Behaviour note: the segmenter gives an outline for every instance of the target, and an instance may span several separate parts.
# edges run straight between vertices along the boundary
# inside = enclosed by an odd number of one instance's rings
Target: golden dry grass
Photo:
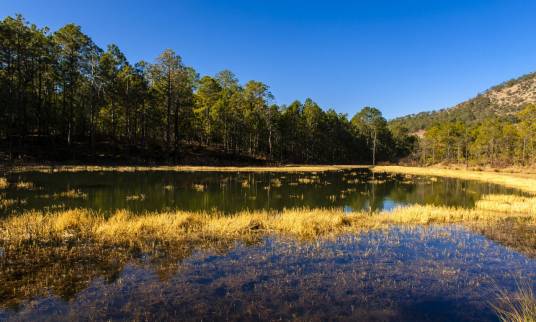
[[[64,192],[54,194],[53,197],[56,198],[63,198],[82,199],[87,199],[88,195],[85,193],[77,189],[71,189]]]
[[[9,184],[6,178],[2,177],[0,177],[0,189],[6,189],[9,185]]]
[[[0,241],[4,243],[17,243],[36,242],[40,243],[59,242],[67,240],[87,240],[112,244],[125,244],[150,241],[160,242],[218,240],[245,240],[269,234],[287,235],[303,239],[309,239],[319,237],[331,237],[343,234],[359,233],[366,230],[387,228],[392,225],[417,225],[458,223],[472,225],[493,225],[505,220],[514,220],[530,226],[536,226],[536,208],[524,206],[536,204],[536,198],[508,197],[501,195],[491,195],[476,203],[475,209],[466,209],[425,205],[415,205],[396,209],[391,212],[370,213],[366,212],[345,213],[340,209],[292,209],[279,212],[261,211],[244,211],[230,216],[217,213],[198,213],[182,211],[155,213],[140,215],[133,214],[125,210],[118,211],[107,219],[100,213],[85,209],[80,209],[45,213],[36,211],[13,215],[0,221]]]
[[[14,184],[17,189],[24,190],[30,190],[34,188],[34,184],[31,182],[20,181]]]
[[[527,192],[536,194],[536,178],[530,177],[525,177],[513,176],[512,174],[496,172],[487,172],[467,170],[423,167],[386,166],[376,166],[370,169],[375,172],[381,172],[407,174],[415,175],[430,176],[446,177],[470,180],[474,180],[496,184],[521,190]]]
[[[126,200],[129,201],[141,201],[145,200],[146,196],[143,194],[132,194],[134,195],[130,195],[126,196]]]
[[[199,192],[201,192],[205,191],[206,187],[206,185],[202,184],[194,184],[193,183],[192,188],[195,190]]]
[[[518,286],[518,290],[513,295],[503,291],[499,292],[499,304],[493,306],[500,320],[506,322],[536,322],[536,297],[530,284]]]
[[[11,199],[6,199],[5,197],[1,196],[0,197],[0,210],[8,208],[16,204],[17,202],[17,200]]]
[[[278,188],[282,186],[282,182],[279,178],[276,178],[272,179],[270,183],[272,187]]]

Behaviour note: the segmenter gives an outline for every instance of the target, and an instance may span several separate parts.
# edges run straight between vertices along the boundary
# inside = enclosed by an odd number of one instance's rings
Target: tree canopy
[[[78,25],[69,24],[53,32],[46,28],[39,28],[19,16],[6,18],[0,22],[0,112],[2,149],[12,158],[38,151],[59,150],[64,151],[65,158],[73,157],[74,151],[86,151],[92,156],[121,154],[127,152],[131,155],[145,154],[145,158],[163,160],[180,160],[186,146],[194,146],[208,148],[230,155],[243,155],[253,158],[276,162],[347,163],[394,160],[409,154],[408,143],[411,139],[407,131],[392,132],[378,109],[366,107],[349,121],[346,115],[322,107],[309,98],[303,102],[295,101],[288,105],[277,105],[268,85],[252,79],[242,84],[230,70],[224,70],[213,76],[207,75],[200,76],[193,67],[187,66],[173,49],[165,49],[153,62],[141,61],[132,64],[116,44],[109,44],[104,51]]]

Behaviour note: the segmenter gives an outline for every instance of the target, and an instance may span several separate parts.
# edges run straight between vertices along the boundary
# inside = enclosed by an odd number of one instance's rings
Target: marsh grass
[[[419,167],[388,166],[376,166],[370,169],[374,172],[396,173],[410,175],[442,177],[446,177],[469,180],[473,180],[497,184],[531,193],[536,194],[536,178],[533,177],[517,176],[507,173],[454,169],[433,168]]]
[[[304,177],[298,178],[298,183],[303,184],[312,184],[319,183],[319,178],[314,176],[312,177]]]
[[[281,179],[277,178],[275,178],[271,180],[270,183],[272,187],[278,188],[282,186],[282,182]]]
[[[17,200],[11,199],[0,198],[0,209],[5,209],[10,207],[16,204],[17,202]]]
[[[109,217],[95,211],[84,209],[78,209],[45,213],[36,211],[13,215],[0,220],[0,244],[51,243],[60,243],[64,241],[81,240],[110,244],[124,244],[152,242],[227,240],[248,240],[271,234],[292,236],[301,239],[311,239],[319,237],[332,237],[344,234],[352,234],[370,230],[387,228],[393,225],[403,226],[437,224],[496,225],[506,221],[513,221],[529,226],[536,226],[536,213],[531,207],[526,211],[525,205],[535,203],[535,198],[510,197],[491,195],[476,203],[475,209],[467,209],[426,205],[416,205],[394,209],[392,212],[355,212],[347,213],[340,209],[290,209],[279,212],[271,211],[243,211],[233,215],[227,215],[216,212],[197,213],[184,211],[147,213],[140,215],[134,214],[126,210],[119,210]]]
[[[126,200],[129,201],[141,201],[145,200],[146,196],[143,194],[134,194],[126,197]]]
[[[526,197],[514,195],[486,195],[488,196],[483,196],[481,200],[477,201],[476,207],[480,209],[494,211],[499,212],[522,213],[536,215],[536,198]]]
[[[31,182],[20,181],[16,183],[15,182],[15,187],[20,190],[30,190],[34,189],[34,184]]]
[[[499,297],[498,304],[494,304],[492,305],[501,321],[508,322],[536,322],[536,297],[532,288],[528,283],[518,285],[517,291],[515,293],[511,294],[505,291],[499,291]]]
[[[195,191],[201,192],[205,191],[206,187],[206,185],[202,184],[193,184],[192,187]]]
[[[77,189],[72,189],[62,192],[53,194],[51,197],[56,199],[59,198],[81,199],[87,199],[88,195],[85,193]]]
[[[0,189],[6,189],[9,185],[9,184],[6,178],[2,177],[0,177]]]

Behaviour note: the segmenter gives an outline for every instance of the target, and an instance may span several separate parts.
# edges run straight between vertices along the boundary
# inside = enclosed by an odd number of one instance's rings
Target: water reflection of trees
[[[502,193],[514,191],[487,184],[454,179],[432,178],[379,173],[373,174],[367,170],[309,173],[275,173],[159,172],[124,172],[33,173],[17,174],[17,179],[33,182],[40,188],[30,191],[7,190],[5,198],[24,199],[26,208],[41,209],[61,203],[68,208],[91,208],[103,211],[113,211],[117,209],[129,209],[134,212],[157,211],[176,209],[195,211],[211,211],[215,209],[230,213],[246,209],[277,209],[304,207],[316,208],[323,207],[349,207],[354,210],[383,210],[391,204],[420,203],[438,205],[451,205],[471,207],[481,194],[496,192]],[[64,198],[60,199],[43,198],[43,196],[63,192],[70,189],[78,189],[88,195],[87,199]],[[144,200],[130,200],[126,197],[133,195],[145,195]],[[194,189],[194,186],[204,186],[202,190]]]
[[[419,274],[423,269],[433,275],[420,277],[441,281],[450,285],[451,269],[437,263],[448,260],[452,253],[449,249],[456,249],[456,253],[477,252],[479,258],[495,257],[494,264],[507,265],[497,253],[490,253],[494,245],[473,240],[470,235],[426,228],[418,228],[417,237],[403,244],[397,244],[404,239],[404,229],[386,234],[380,231],[371,234],[375,237],[365,249],[360,249],[354,238],[341,239],[337,245],[321,240],[314,242],[301,242],[285,240],[279,242],[254,240],[249,245],[241,244],[237,249],[235,243],[220,243],[197,245],[185,244],[139,247],[122,247],[108,248],[96,245],[84,245],[74,244],[57,247],[32,247],[12,249],[5,249],[0,266],[0,307],[5,309],[16,307],[32,298],[56,296],[66,301],[73,299],[96,283],[105,288],[114,288],[127,272],[133,269],[142,271],[159,279],[151,278],[152,283],[176,283],[176,276],[188,276],[193,280],[181,280],[182,286],[196,289],[195,279],[201,284],[205,274],[203,267],[214,261],[221,261],[222,255],[226,259],[217,272],[218,276],[229,276],[225,279],[227,287],[234,285],[239,289],[248,290],[252,276],[242,274],[237,264],[242,262],[257,266],[251,273],[261,279],[283,278],[287,274],[303,274],[310,277],[308,271],[301,271],[298,261],[324,262],[331,257],[333,266],[320,273],[317,283],[329,288],[333,279],[353,279],[360,276],[355,282],[374,292],[365,296],[374,298],[383,292],[405,292],[410,285],[400,284],[401,279],[419,281]],[[536,230],[511,222],[498,227],[480,226],[471,229],[506,247],[529,258],[536,258]],[[362,268],[349,275],[337,275],[340,270],[339,265],[345,265],[361,257],[369,261],[374,272]],[[281,266],[272,271],[275,276],[265,275],[263,263],[269,261]],[[411,269],[412,273],[391,271],[396,262],[404,270]],[[296,300],[301,296],[298,292],[307,291],[308,285],[297,286]],[[422,240],[439,244],[421,245]],[[351,251],[352,255],[342,256],[336,255]],[[377,285],[372,276],[384,283]],[[267,293],[266,296],[283,296],[279,294]],[[248,254],[250,246],[255,255]],[[359,240],[369,237],[367,232]],[[429,295],[438,290],[430,289]],[[335,298],[345,296],[339,293]],[[220,292],[215,287],[212,292]],[[260,264],[251,263],[258,260]],[[139,282],[144,283],[143,276]]]

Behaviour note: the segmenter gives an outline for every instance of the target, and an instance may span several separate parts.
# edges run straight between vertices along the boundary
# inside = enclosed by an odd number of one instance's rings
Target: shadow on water
[[[19,189],[12,186],[3,192],[3,199],[13,200],[10,207],[0,207],[0,214],[31,209],[88,208],[109,212],[119,209],[128,209],[135,212],[170,210],[207,211],[217,210],[229,213],[247,209],[270,209],[281,210],[285,208],[307,207],[311,208],[328,207],[344,208],[348,211],[356,210],[388,210],[404,204],[427,204],[472,207],[482,194],[497,193],[519,193],[514,190],[490,184],[456,179],[389,174],[373,174],[366,169],[310,173],[260,173],[152,172],[19,173],[8,177],[10,182],[29,182],[33,184],[32,189]]]
[[[125,248],[101,249],[87,244],[3,252],[0,270],[0,281],[3,286],[0,295],[0,319],[47,320],[141,319],[160,320],[172,319],[191,320],[271,320],[279,319],[332,320],[455,321],[495,321],[496,316],[489,304],[496,296],[497,288],[513,290],[520,275],[534,285],[536,281],[536,262],[534,255],[512,247],[505,238],[494,241],[484,236],[506,236],[506,231],[500,234],[498,228],[482,230],[478,233],[459,226],[395,228],[383,231],[372,231],[359,235],[305,242],[273,237],[263,239],[248,245],[237,243],[209,245],[172,245],[150,249]],[[505,227],[512,234],[512,227]]]

